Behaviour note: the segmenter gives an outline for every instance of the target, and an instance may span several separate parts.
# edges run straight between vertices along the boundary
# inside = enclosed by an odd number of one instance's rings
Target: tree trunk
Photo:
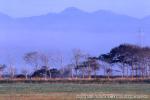
[[[128,79],[128,65],[127,67],[127,75],[126,75]]]
[[[89,64],[88,69],[88,76],[90,80],[91,78],[91,68]]]
[[[78,71],[76,70],[75,69],[76,73],[76,79],[78,79]]]
[[[82,69],[82,78],[84,79],[85,78],[84,69],[83,67]]]
[[[97,78],[96,75],[97,77],[96,69],[94,72],[95,80]]]
[[[49,78],[51,79],[52,78],[51,75],[50,69],[49,71]]]
[[[107,73],[107,77],[109,81],[110,78],[110,73]]]
[[[133,65],[130,67],[132,67],[131,70],[131,74],[133,80],[134,73],[133,69]]]

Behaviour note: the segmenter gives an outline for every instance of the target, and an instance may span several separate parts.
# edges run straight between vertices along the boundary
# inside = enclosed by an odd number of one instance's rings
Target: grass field
[[[83,98],[77,98],[80,96],[84,95],[88,96],[92,94],[92,96],[102,95],[120,95],[118,96],[128,95],[141,96],[145,95],[150,97],[150,84],[61,84],[63,83],[59,84],[41,83],[42,84],[34,83],[35,84],[29,83],[18,83],[14,84],[0,84],[0,100],[105,100],[105,99],[95,98],[90,98],[86,99],[82,97]],[[129,100],[127,99],[106,99],[107,100]],[[128,99],[130,100],[136,100],[138,99],[136,97],[135,99]],[[145,99],[143,98],[139,99],[137,100],[143,100]],[[149,100],[150,100],[150,98],[148,98],[144,100]]]

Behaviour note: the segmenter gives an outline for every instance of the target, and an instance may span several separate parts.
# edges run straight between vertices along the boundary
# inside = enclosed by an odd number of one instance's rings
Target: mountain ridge
[[[109,31],[115,32],[118,31],[126,32],[128,28],[135,31],[135,28],[138,27],[139,23],[140,20],[136,19],[138,18],[135,18],[128,16],[114,13],[110,11],[100,10],[96,12],[90,13],[85,12],[79,9],[72,7],[70,8],[68,8],[59,13],[51,13],[39,16],[26,17],[22,18],[16,18],[8,21],[8,26],[5,22],[1,23],[3,26],[3,23],[7,25],[4,26],[7,28],[7,26],[11,28],[12,27],[17,29],[19,26],[19,28],[36,29],[48,29],[52,30],[68,31],[85,31],[101,33],[101,31],[104,32],[108,30]],[[1,17],[0,19],[1,21]],[[115,26],[117,27],[114,27]]]
[[[15,17],[17,18],[9,16],[8,14],[3,14],[5,13],[0,12],[0,16],[3,15],[8,16],[10,18],[15,19],[26,18],[35,17],[42,16],[46,16],[50,14],[60,14],[66,12],[80,12],[89,14],[100,13],[110,13],[119,15],[126,16],[138,19],[143,19],[149,17],[150,17],[150,15],[148,16],[146,16],[142,18],[138,18],[124,14],[121,14],[108,10],[101,9],[96,11],[90,12],[85,11],[77,8],[75,7],[71,7],[67,8],[59,12],[50,12],[45,14],[39,15],[30,16],[26,17]]]

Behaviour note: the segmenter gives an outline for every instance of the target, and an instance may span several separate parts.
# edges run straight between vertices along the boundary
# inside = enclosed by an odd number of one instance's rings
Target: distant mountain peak
[[[74,7],[71,7],[67,8],[60,13],[88,13],[80,9]]]

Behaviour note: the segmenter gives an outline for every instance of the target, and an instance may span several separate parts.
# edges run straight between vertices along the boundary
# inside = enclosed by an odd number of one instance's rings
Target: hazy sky
[[[102,9],[110,10],[115,12],[117,13],[129,15],[129,16],[140,17],[140,18],[145,16],[150,15],[150,0],[0,0],[0,12],[7,14],[14,17],[21,17],[38,15],[45,14],[51,12],[59,12],[63,10],[68,7],[76,7],[83,10],[90,12],[96,11]]]

